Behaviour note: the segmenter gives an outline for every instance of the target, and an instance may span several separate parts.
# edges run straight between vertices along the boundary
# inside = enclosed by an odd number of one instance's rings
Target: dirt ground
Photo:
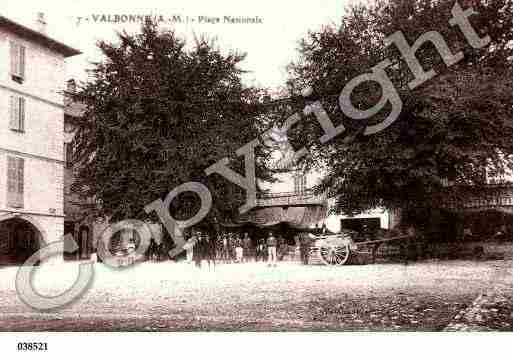
[[[215,269],[198,268],[182,263],[144,263],[128,269],[114,270],[100,264],[95,264],[95,278],[92,286],[81,299],[57,312],[40,313],[24,305],[17,296],[15,289],[16,267],[0,268],[0,330],[6,331],[266,331],[442,331],[481,295],[490,291],[499,283],[506,293],[513,292],[513,261],[428,261],[405,264],[352,265],[340,267],[316,266],[283,263],[272,269],[260,263],[218,265]],[[42,294],[55,295],[72,283],[78,271],[77,263],[42,266],[35,276],[36,287]],[[493,330],[513,330],[513,319],[508,306],[501,326]]]

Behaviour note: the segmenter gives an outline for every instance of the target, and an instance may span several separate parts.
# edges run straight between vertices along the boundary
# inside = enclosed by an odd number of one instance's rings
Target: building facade
[[[376,229],[380,228],[385,229],[393,228],[396,224],[392,215],[389,210],[377,208],[367,212],[351,217],[343,215],[330,214],[329,209],[333,204],[334,199],[321,195],[314,195],[312,190],[319,182],[322,178],[322,173],[315,171],[311,171],[305,172],[301,170],[294,169],[287,173],[283,173],[277,176],[278,181],[266,187],[270,192],[266,197],[271,198],[274,205],[288,205],[283,201],[290,197],[290,202],[298,202],[297,205],[322,206],[325,208],[324,215],[315,223],[310,224],[311,228],[316,226],[321,229],[324,225],[331,232],[338,233],[342,229],[348,229],[361,231],[364,226],[371,227]]]
[[[0,15],[0,264],[8,263],[21,263],[42,245],[61,240],[64,233],[64,148],[64,114],[63,93],[65,81],[65,59],[80,52],[47,36],[44,31],[44,20],[41,13],[38,22],[38,31],[23,26]]]
[[[90,259],[91,255],[96,250],[95,236],[95,232],[99,227],[104,228],[88,216],[88,205],[93,205],[95,200],[81,198],[78,194],[73,192],[72,187],[75,177],[76,165],[73,160],[73,140],[83,115],[84,107],[81,103],[78,103],[72,99],[72,95],[76,92],[76,85],[74,80],[68,80],[65,93],[64,102],[64,165],[64,234],[72,236],[77,246],[77,250],[72,253],[65,253],[65,260],[77,260]]]

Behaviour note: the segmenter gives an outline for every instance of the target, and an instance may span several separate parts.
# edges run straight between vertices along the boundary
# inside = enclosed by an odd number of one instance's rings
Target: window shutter
[[[16,163],[15,158],[9,157],[6,159],[8,160],[7,183],[7,205],[11,207],[15,207],[16,201]]]
[[[9,125],[10,129],[18,131],[25,131],[25,117],[26,102],[25,98],[20,97],[16,96],[10,96],[10,116]]]
[[[25,130],[25,102],[26,104],[25,98],[20,97],[19,100],[19,109],[18,126],[18,130],[23,131]]]
[[[64,143],[64,152],[65,162],[66,168],[72,168],[73,166],[73,148],[72,143]]]
[[[11,74],[13,75],[17,75],[18,58],[18,54],[17,45],[16,43],[11,41],[10,44],[10,50],[11,70]]]
[[[26,51],[26,47],[21,45],[11,40],[10,45],[10,51],[11,75],[15,77],[20,79],[24,79],[25,75]]]
[[[19,130],[19,118],[20,114],[19,101],[19,97],[16,97],[15,95],[14,102],[14,129]]]
[[[20,158],[8,157],[7,190],[7,204],[9,207],[20,208],[24,207],[24,159]]]
[[[68,159],[69,167],[73,167],[74,155],[74,148],[72,143],[69,143],[68,146],[68,155],[67,153]]]
[[[10,96],[10,107],[9,105],[10,111],[10,118],[9,125],[10,129],[16,130],[17,129],[16,110],[16,97],[14,96]]]
[[[24,79],[25,77],[25,60],[26,50],[25,46],[21,46],[20,44],[19,49],[19,68],[18,75],[22,78]]]
[[[17,203],[18,207],[23,208],[24,204],[24,159],[22,158],[17,158]]]

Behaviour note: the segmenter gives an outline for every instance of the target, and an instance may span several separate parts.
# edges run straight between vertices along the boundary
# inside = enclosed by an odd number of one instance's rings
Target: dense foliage
[[[265,91],[243,85],[241,78],[243,72],[238,66],[245,56],[235,53],[223,54],[211,41],[201,38],[189,45],[172,32],[161,31],[156,24],[146,23],[139,34],[120,33],[118,43],[98,43],[105,59],[94,65],[89,81],[83,85],[75,99],[84,104],[86,110],[75,140],[76,158],[78,171],[74,189],[85,197],[94,198],[93,215],[117,220],[133,218],[147,219],[144,206],[166,195],[177,186],[190,181],[199,181],[209,187],[214,199],[214,206],[205,222],[220,221],[245,201],[245,192],[240,188],[219,175],[205,176],[204,169],[225,157],[232,158],[231,168],[244,175],[243,157],[236,157],[235,150],[259,136],[265,124],[259,108]],[[178,219],[191,218],[200,202],[194,193],[185,193],[172,202],[171,214]],[[260,149],[257,176],[266,179],[267,173],[262,163],[267,155]]]
[[[329,190],[337,200],[333,210],[338,213],[354,214],[379,206],[390,208],[431,208],[439,206],[449,183],[451,194],[463,193],[467,189],[480,190],[484,183],[483,171],[498,178],[512,168],[513,142],[513,81],[513,0],[459,1],[463,9],[473,6],[477,13],[469,18],[480,37],[490,36],[491,43],[480,50],[470,46],[459,29],[448,25],[454,1],[412,0],[380,0],[371,5],[365,4],[349,7],[339,26],[327,26],[316,32],[312,32],[300,44],[300,60],[290,66],[290,90],[294,95],[309,85],[315,90],[312,99],[319,99],[335,124],[343,123],[347,131],[325,145],[317,140],[323,133],[316,121],[302,121],[292,136],[297,148],[307,145],[311,153],[304,161],[326,165],[327,175],[319,190]],[[392,65],[386,71],[396,87],[403,102],[402,114],[391,126],[374,135],[364,136],[361,131],[369,124],[380,122],[390,112],[390,106],[368,121],[348,119],[339,109],[337,99],[342,89],[351,79],[365,72],[384,59],[390,59]],[[414,77],[395,45],[386,46],[382,39],[401,30],[411,46],[422,34],[435,30],[442,34],[453,53],[463,51],[464,59],[451,67],[446,66],[433,45],[426,43],[417,53],[417,57],[426,71],[433,68],[438,75],[411,91],[407,85]],[[352,97],[355,106],[365,109],[373,106],[381,97],[381,89],[375,83],[367,82],[357,88]]]

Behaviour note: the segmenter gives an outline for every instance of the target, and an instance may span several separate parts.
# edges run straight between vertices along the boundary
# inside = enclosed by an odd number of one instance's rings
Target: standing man
[[[223,233],[219,231],[218,233],[217,231],[216,242],[216,258],[219,262],[220,261],[222,260],[223,248]]]
[[[228,234],[225,232],[223,232],[222,235],[221,254],[221,260],[225,262],[223,263],[227,263],[228,259]]]
[[[211,266],[215,267],[215,261],[216,249],[215,242],[214,238],[209,235],[208,232],[205,232],[203,237],[202,240],[204,248],[204,259],[206,259],[209,267],[209,270]]]
[[[235,233],[231,232],[229,233],[228,244],[228,248],[229,258],[230,262],[234,262],[236,259],[235,246],[236,248],[236,237]]]
[[[244,261],[246,261],[247,262],[252,255],[252,243],[251,238],[250,238],[248,233],[246,232],[244,233],[243,242],[243,246],[244,254],[243,252]]]
[[[299,237],[300,242],[300,246],[301,262],[305,265],[307,265],[309,261],[310,244],[310,240],[307,234],[300,234]]]
[[[200,268],[203,254],[203,249],[202,234],[200,231],[196,231],[192,243],[194,248],[192,254],[196,267]]]
[[[284,237],[280,234],[279,233],[277,240],[277,259],[281,261],[287,253],[288,247],[286,244],[286,241]]]
[[[163,245],[162,238],[158,238],[160,239],[157,239],[155,243],[156,243],[156,248],[155,246],[157,261],[159,262],[163,260]]]
[[[276,249],[277,243],[277,241],[272,232],[269,232],[269,235],[266,242],[267,242],[268,256],[268,265],[270,266],[274,266],[275,268],[276,264],[277,258],[276,259],[277,253]]]
[[[235,244],[234,242],[235,247],[236,261],[238,263],[242,263],[243,259],[243,252],[242,241],[239,234],[237,232],[235,235]]]
[[[259,238],[258,240],[257,238],[256,257],[256,261],[260,261],[258,260],[264,261],[265,259],[265,239],[263,238]]]

